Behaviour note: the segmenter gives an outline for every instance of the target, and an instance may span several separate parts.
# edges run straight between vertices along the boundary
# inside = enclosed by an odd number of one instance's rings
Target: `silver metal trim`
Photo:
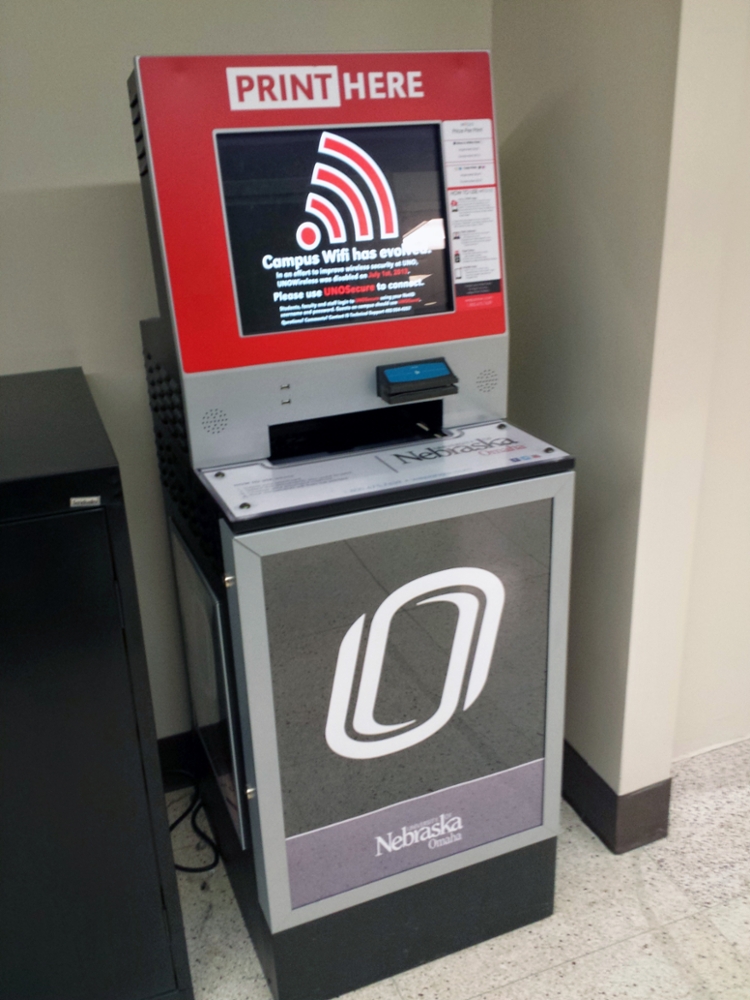
[[[221,614],[221,606],[205,576],[195,560],[188,547],[182,539],[174,523],[170,521],[170,533],[172,545],[178,545],[210,598],[213,608],[213,620],[216,628],[217,650],[221,668],[221,677],[224,687],[224,694],[227,707],[227,716],[234,785],[237,797],[237,811],[239,827],[238,836],[244,850],[248,847],[248,839],[241,797],[241,785],[238,766],[237,755],[240,750],[232,714],[233,693],[229,683],[224,632]]]
[[[240,723],[239,745],[245,765],[245,776],[248,786],[256,787],[256,797],[247,804],[250,826],[250,840],[242,846],[246,849],[252,847],[256,858],[262,857],[262,845],[257,795],[256,769],[252,749],[252,730],[250,720],[244,649],[238,599],[238,586],[227,589],[231,637],[234,660],[239,723]],[[236,577],[234,537],[226,522],[222,519],[220,525],[223,560],[226,571]],[[260,864],[255,868],[260,905],[266,913],[270,911],[264,865]]]

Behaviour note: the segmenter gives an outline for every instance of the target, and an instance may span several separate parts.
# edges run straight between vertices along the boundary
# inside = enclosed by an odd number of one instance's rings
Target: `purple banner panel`
[[[540,759],[511,769],[389,806],[348,820],[286,839],[292,906],[296,908],[469,849],[542,825],[542,813],[544,761]]]

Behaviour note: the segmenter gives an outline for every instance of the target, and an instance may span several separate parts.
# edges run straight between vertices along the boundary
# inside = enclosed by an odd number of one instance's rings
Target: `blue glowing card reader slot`
[[[378,395],[389,404],[414,401],[450,395],[458,392],[458,378],[452,371],[444,358],[433,358],[406,364],[377,366],[377,383]]]

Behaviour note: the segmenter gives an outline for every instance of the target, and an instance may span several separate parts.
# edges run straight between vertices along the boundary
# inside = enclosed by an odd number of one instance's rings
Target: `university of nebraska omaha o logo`
[[[470,567],[459,567],[429,574],[403,585],[386,598],[375,612],[370,627],[351,727],[358,736],[380,738],[364,740],[349,736],[346,730],[346,721],[351,701],[358,658],[366,615],[357,619],[347,632],[340,645],[325,731],[326,743],[337,755],[353,759],[370,759],[395,753],[424,741],[444,726],[456,712],[464,679],[468,670],[469,676],[463,710],[468,709],[481,693],[487,680],[505,599],[505,589],[497,576],[486,570]],[[485,603],[479,626],[480,601],[477,594],[464,590],[437,594],[419,601],[419,605],[448,601],[458,608],[458,616],[442,695],[437,711],[423,723],[415,726],[414,721],[386,725],[375,722],[374,713],[391,622],[396,612],[416,598],[449,587],[470,588],[483,594]],[[476,643],[470,668],[469,657],[476,634]]]

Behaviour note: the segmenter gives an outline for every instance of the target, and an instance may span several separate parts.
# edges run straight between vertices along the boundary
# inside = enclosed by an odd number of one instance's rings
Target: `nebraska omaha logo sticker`
[[[462,840],[463,821],[461,817],[447,813],[432,820],[406,827],[402,827],[400,832],[395,835],[390,830],[386,836],[375,835],[376,856],[380,857],[384,851],[389,853],[424,843],[432,850],[453,844]]]
[[[325,733],[327,744],[339,756],[354,759],[369,759],[392,754],[422,742],[442,728],[456,712],[467,669],[469,676],[463,709],[468,709],[480,695],[487,680],[504,604],[505,590],[499,578],[487,570],[470,567],[460,567],[428,574],[402,586],[385,599],[375,613],[370,626],[352,722],[355,738],[346,733],[346,725],[366,616],[362,615],[348,630],[340,645],[330,702]],[[435,713],[420,725],[415,725],[415,720],[389,725],[379,723],[373,718],[391,623],[395,613],[417,597],[449,587],[463,587],[467,590],[440,593],[423,599],[418,605],[448,601],[458,608],[458,616],[441,701]],[[484,608],[480,624],[480,599],[471,591],[477,591],[484,596]],[[470,669],[469,658],[476,635],[476,643]],[[361,739],[357,737],[379,737],[375,739]]]

